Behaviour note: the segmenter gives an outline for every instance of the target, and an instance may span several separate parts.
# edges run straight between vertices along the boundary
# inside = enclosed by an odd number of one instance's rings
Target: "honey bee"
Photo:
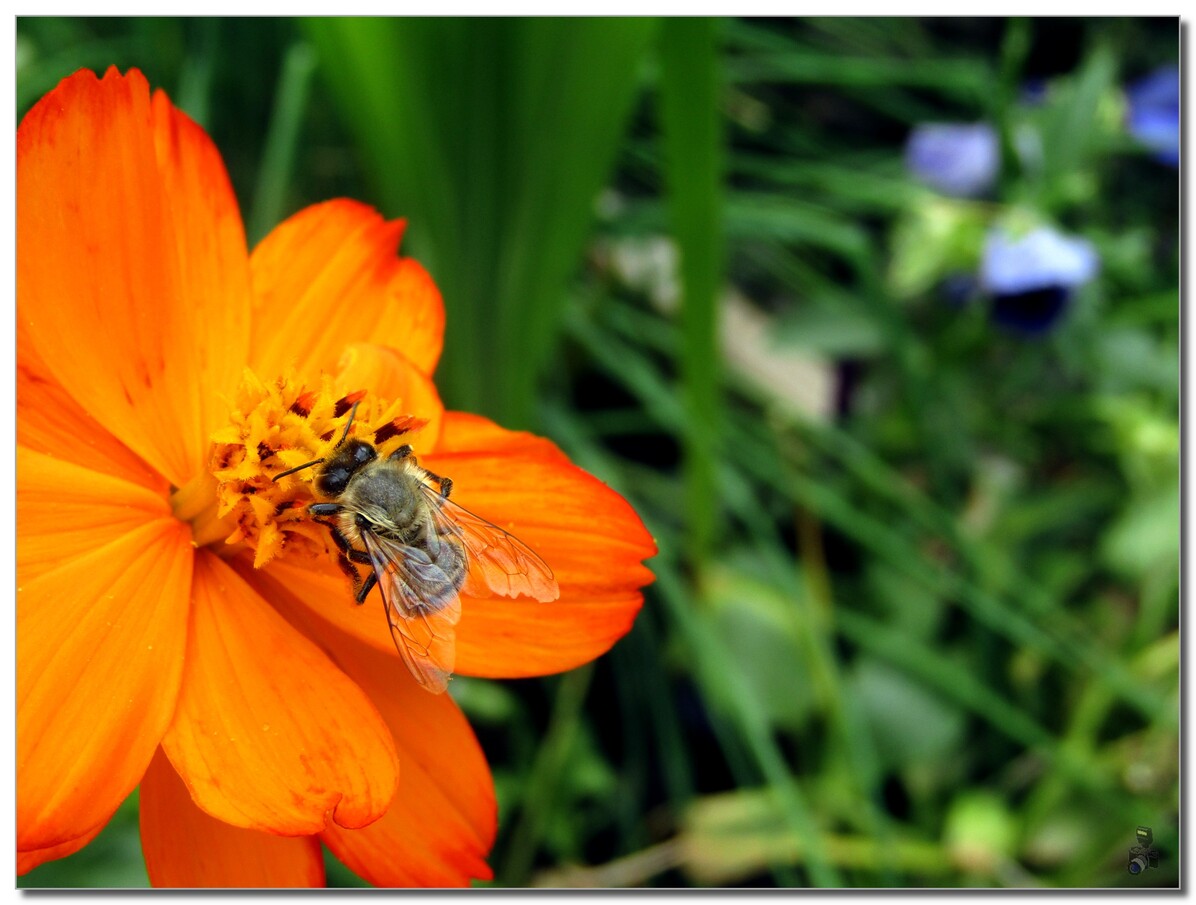
[[[391,634],[399,652],[416,681],[431,693],[444,692],[455,664],[455,627],[461,617],[460,593],[470,596],[526,596],[542,601],[556,600],[560,590],[550,567],[525,543],[448,499],[454,482],[420,467],[410,445],[401,446],[383,460],[372,443],[348,436],[357,408],[355,403],[343,433],[327,459],[319,459],[275,475],[274,481],[317,464],[316,490],[329,501],[310,504],[308,510],[316,521],[329,526],[343,568],[353,581],[356,602],[362,605],[376,584],[380,589]],[[371,566],[364,580],[354,564]]]

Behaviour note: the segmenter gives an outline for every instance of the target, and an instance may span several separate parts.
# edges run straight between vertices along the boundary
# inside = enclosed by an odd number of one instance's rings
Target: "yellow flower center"
[[[191,522],[195,545],[217,544],[252,547],[258,569],[282,553],[315,556],[333,556],[328,530],[311,519],[306,507],[320,498],[316,485],[321,463],[347,435],[371,442],[384,457],[407,440],[402,438],[427,422],[399,412],[398,403],[369,398],[364,390],[344,395],[335,391],[330,377],[324,377],[318,388],[308,389],[287,374],[269,383],[246,371],[227,425],[214,433],[209,469],[171,497],[175,516]],[[280,478],[283,473],[306,464],[312,465]]]

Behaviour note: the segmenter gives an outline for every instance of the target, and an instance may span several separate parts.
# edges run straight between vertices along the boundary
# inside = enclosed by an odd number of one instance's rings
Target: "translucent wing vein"
[[[460,618],[460,601],[452,582],[423,551],[390,540],[370,531],[363,531],[362,538],[377,576],[392,637],[400,654],[417,682],[430,691],[441,694],[446,688],[455,663],[455,626]]]
[[[460,539],[468,554],[469,567],[467,577],[460,591],[470,597],[487,597],[495,594],[507,597],[527,596],[540,601],[551,601],[559,598],[559,587],[550,567],[528,546],[502,529],[438,494],[425,484],[422,489],[430,498],[442,533],[454,535]]]

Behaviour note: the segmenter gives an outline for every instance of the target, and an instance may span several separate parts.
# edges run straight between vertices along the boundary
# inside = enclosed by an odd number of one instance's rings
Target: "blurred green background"
[[[491,19],[483,20],[18,18],[16,51],[18,114],[77,67],[135,66],[210,132],[232,175],[252,245],[283,218],[312,202],[348,195],[410,220],[403,251],[425,262],[443,291],[448,312],[445,358],[436,377],[448,404],[543,433],[631,500],[659,542],[656,577],[633,631],[600,661],[562,677],[502,683],[458,678],[452,687],[491,760],[501,810],[494,885],[699,886],[1173,886],[1178,883],[1179,177],[1129,133],[1131,83],[1179,57],[1177,19]],[[1011,322],[999,294],[976,279],[989,229],[1040,224],[1084,240],[1101,262],[1094,279],[1036,290],[1012,303],[1060,309],[1047,325]],[[911,171],[905,143],[918,124],[988,122],[1002,152],[992,183],[971,198],[944,194]],[[20,878],[20,886],[145,886],[133,799],[89,848]],[[1152,826],[1160,866],[1131,877],[1127,853],[1138,825]],[[330,885],[362,883],[329,857]]]

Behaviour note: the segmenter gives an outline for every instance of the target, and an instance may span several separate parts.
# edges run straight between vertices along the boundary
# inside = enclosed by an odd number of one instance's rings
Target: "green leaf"
[[[813,680],[807,664],[798,622],[801,616],[792,599],[771,583],[738,569],[719,567],[710,573],[708,600],[710,606],[713,632],[721,638],[731,661],[743,677],[747,689],[760,703],[771,723],[792,729],[801,728],[814,706]]]
[[[1154,493],[1137,497],[1107,531],[1101,545],[1102,559],[1113,569],[1127,576],[1141,579],[1158,570],[1176,570],[1179,559],[1179,533],[1181,521],[1180,502],[1180,488],[1178,478],[1174,484]]]
[[[1060,87],[1057,96],[1043,113],[1043,146],[1044,166],[1048,177],[1059,179],[1082,172],[1088,156],[1099,141],[1101,123],[1098,119],[1098,109],[1103,97],[1113,89],[1117,70],[1117,61],[1108,47],[1100,46],[1089,55],[1074,80]]]
[[[926,292],[942,279],[954,273],[974,273],[978,269],[987,221],[985,209],[979,204],[937,198],[927,195],[921,203],[914,206],[895,224],[892,239],[892,256],[887,276],[888,289],[898,298],[910,298]]]
[[[898,768],[913,764],[924,764],[942,759],[956,748],[963,739],[965,724],[963,711],[953,704],[934,694],[902,672],[872,657],[862,657],[857,665],[849,685],[849,692],[861,700],[876,743],[876,749],[887,766]]]

